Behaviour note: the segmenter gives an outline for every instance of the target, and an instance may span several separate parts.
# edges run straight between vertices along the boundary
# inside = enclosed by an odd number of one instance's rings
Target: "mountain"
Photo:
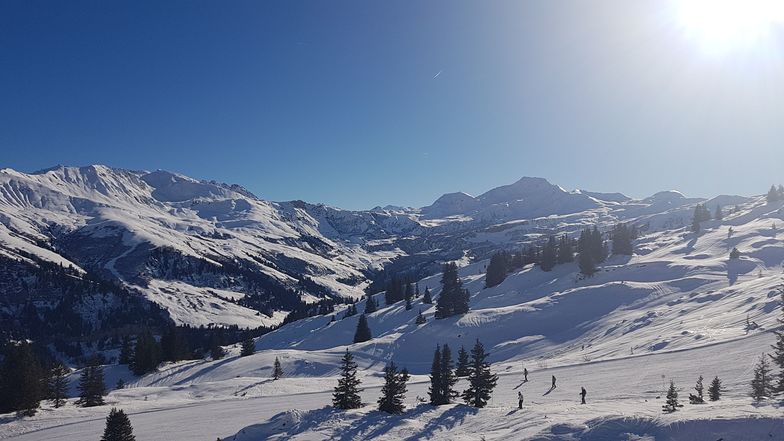
[[[134,171],[95,165],[83,167],[59,166],[29,174],[9,169],[0,169],[0,263],[23,266],[33,279],[41,267],[58,269],[57,278],[79,278],[112,283],[112,289],[91,287],[92,296],[108,296],[110,291],[142,308],[159,309],[177,324],[203,326],[275,327],[294,310],[299,316],[312,314],[315,302],[341,302],[362,297],[366,290],[377,291],[394,275],[417,279],[439,272],[442,260],[483,259],[499,248],[514,249],[539,241],[551,234],[575,234],[585,226],[597,223],[605,229],[615,222],[633,220],[651,230],[689,224],[693,205],[703,199],[689,199],[676,192],[664,192],[639,201],[616,195],[608,196],[581,191],[567,191],[541,178],[525,178],[474,197],[464,193],[447,193],[429,206],[418,209],[390,206],[364,211],[353,211],[301,201],[275,202],[263,200],[241,186],[199,180],[167,171]],[[4,280],[2,319],[15,322],[22,333],[26,325],[17,321],[25,309],[35,309],[40,320],[63,304],[63,294],[40,286],[37,290],[8,276]],[[85,306],[67,308],[84,321],[84,326],[97,330],[111,317],[121,315],[121,302],[97,302],[95,298],[79,298]],[[743,203],[748,198],[734,197],[732,203]]]
[[[137,437],[176,439],[204,438],[255,441],[267,439],[546,439],[550,440],[605,439],[778,439],[784,432],[779,408],[771,399],[755,404],[748,395],[753,366],[762,352],[769,352],[781,315],[781,268],[784,263],[784,249],[780,229],[784,221],[784,202],[767,203],[763,197],[752,197],[727,210],[723,219],[705,221],[700,233],[690,232],[690,225],[644,230],[634,243],[633,256],[611,255],[591,278],[582,275],[576,262],[559,264],[549,273],[533,263],[512,270],[500,284],[486,289],[485,277],[486,259],[461,259],[460,277],[470,296],[470,312],[437,321],[434,306],[415,297],[409,310],[402,301],[386,306],[381,293],[375,295],[380,308],[366,316],[373,338],[363,343],[352,343],[359,316],[346,314],[350,305],[337,305],[334,313],[314,315],[280,327],[255,339],[255,354],[240,357],[240,345],[226,346],[226,358],[189,360],[163,364],[154,372],[137,378],[123,365],[107,365],[107,385],[123,378],[127,387],[110,392],[106,400],[129,411]],[[499,381],[488,407],[479,410],[459,403],[434,407],[426,404],[432,353],[436,344],[470,348],[478,338],[483,343]],[[0,425],[0,437],[14,436],[21,440],[50,439],[97,439],[106,408],[80,408],[70,405],[63,410],[48,409],[38,416]],[[356,357],[362,386],[363,408],[343,412],[329,406],[341,359],[348,349]],[[411,373],[403,415],[388,415],[375,411],[385,367],[391,360]],[[687,394],[701,374],[707,383],[716,375],[723,380],[721,401],[697,405],[688,404]],[[671,379],[683,392],[679,412],[662,414],[663,395]],[[417,279],[420,289],[429,288],[437,302],[441,294],[440,274]],[[611,215],[594,212],[556,216],[557,222],[567,224]],[[273,381],[270,377],[274,360],[281,362],[285,376]],[[648,209],[645,201],[627,201],[623,211]],[[476,233],[473,238],[503,233],[502,224]],[[588,390],[588,405],[580,405],[578,393],[583,386]],[[656,224],[671,211],[641,217]],[[524,411],[517,410],[516,392],[525,394]],[[683,198],[669,192],[666,198],[679,203]],[[728,258],[732,248],[740,250],[740,258]],[[467,388],[466,379],[459,380],[457,390]],[[558,388],[551,388],[551,376],[557,377]],[[522,368],[529,370],[528,382],[523,379]],[[354,305],[362,312],[367,300]],[[416,323],[419,313],[427,320]],[[719,202],[736,201],[721,196]]]

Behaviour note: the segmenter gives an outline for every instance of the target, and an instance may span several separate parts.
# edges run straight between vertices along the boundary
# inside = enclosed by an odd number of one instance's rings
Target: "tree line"
[[[494,253],[490,259],[486,270],[485,287],[490,288],[503,282],[509,273],[531,263],[537,265],[544,271],[551,271],[558,265],[574,262],[576,257],[581,274],[591,277],[597,270],[598,265],[604,262],[610,254],[617,255],[632,255],[634,251],[634,241],[639,237],[639,231],[636,225],[623,223],[617,223],[608,234],[609,240],[605,240],[604,235],[599,231],[598,226],[583,229],[578,239],[574,239],[565,234],[558,236],[550,235],[543,246],[530,245],[520,252],[512,253],[504,250]]]

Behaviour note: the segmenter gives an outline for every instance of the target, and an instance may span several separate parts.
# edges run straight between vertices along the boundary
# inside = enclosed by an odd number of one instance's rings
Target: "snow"
[[[368,318],[374,338],[366,343],[351,344],[358,315],[331,322],[329,316],[318,316],[288,324],[256,339],[257,353],[241,358],[235,345],[221,361],[199,360],[164,365],[159,371],[136,379],[121,367],[111,368],[109,377],[123,376],[129,387],[109,394],[106,407],[83,409],[69,405],[57,411],[47,407],[33,418],[0,417],[0,439],[73,441],[99,438],[108,409],[115,405],[128,411],[138,440],[232,439],[237,441],[348,439],[422,439],[649,440],[784,439],[784,425],[779,406],[770,400],[755,405],[748,396],[752,367],[761,353],[770,351],[781,310],[780,287],[783,282],[784,242],[773,224],[782,220],[781,204],[769,205],[753,197],[736,212],[722,220],[705,222],[699,235],[682,228],[648,231],[636,243],[638,255],[611,257],[593,278],[580,277],[575,264],[559,265],[551,273],[529,266],[509,275],[501,285],[484,289],[485,261],[461,260],[460,276],[471,295],[471,311],[463,316],[434,321],[434,308],[417,299],[409,312],[402,303],[382,307]],[[469,347],[478,337],[485,345],[500,381],[487,408],[479,410],[458,404],[434,408],[416,399],[426,396],[432,350],[437,343]],[[340,357],[348,347],[355,355],[363,382],[365,407],[343,413],[329,407]],[[392,360],[413,372],[403,416],[388,416],[375,411],[383,365]],[[662,414],[663,393],[671,378],[678,387],[684,404],[699,374],[708,382],[717,374],[727,390],[721,401],[697,405],[686,404],[674,414]],[[546,221],[575,229],[583,217],[556,216]],[[277,382],[269,379],[274,358],[279,357],[287,376]],[[428,287],[438,297],[440,275],[419,280],[420,291]],[[198,299],[206,293],[190,291],[173,299]],[[588,405],[579,405],[579,387],[588,389]],[[516,392],[525,394],[525,406],[517,411]],[[428,321],[424,325],[413,323],[420,308]],[[743,253],[739,260],[728,259],[733,246]],[[558,378],[558,387],[549,392],[551,374]],[[522,367],[529,369],[529,382],[522,382]],[[242,295],[230,291],[215,293],[221,296]],[[759,326],[747,329],[747,318]]]

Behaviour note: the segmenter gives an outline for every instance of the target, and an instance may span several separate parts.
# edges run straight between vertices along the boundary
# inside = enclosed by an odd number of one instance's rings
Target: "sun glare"
[[[756,46],[773,37],[776,27],[784,24],[784,2],[780,0],[676,0],[678,20],[689,38],[694,40],[706,50],[714,52],[723,52]]]

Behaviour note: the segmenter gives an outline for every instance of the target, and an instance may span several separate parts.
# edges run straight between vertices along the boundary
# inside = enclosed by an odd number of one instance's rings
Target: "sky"
[[[29,172],[57,165],[103,164],[128,169],[166,169],[197,178],[241,184],[262,198],[273,200],[303,199],[357,210],[382,205],[425,206],[445,192],[462,191],[475,195],[526,176],[541,176],[568,189],[621,192],[641,198],[661,190],[677,189],[690,196],[764,193],[771,183],[784,182],[784,30],[771,0],[725,0],[463,1],[459,0],[255,1],[74,1],[5,0],[0,3],[0,166]]]

